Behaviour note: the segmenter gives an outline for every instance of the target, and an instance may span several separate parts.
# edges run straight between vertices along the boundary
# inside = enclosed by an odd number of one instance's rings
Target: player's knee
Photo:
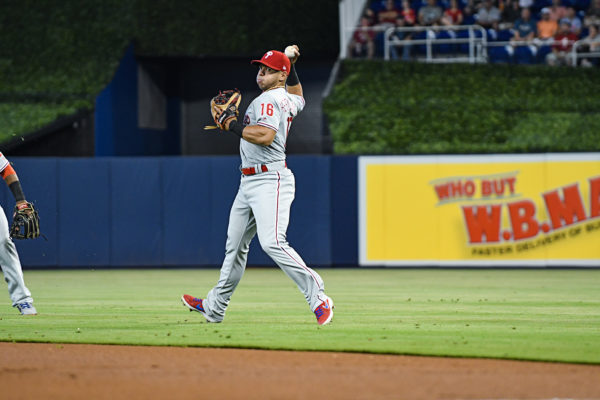
[[[271,256],[279,252],[281,252],[281,248],[277,241],[273,239],[274,240],[268,240],[260,241],[261,246],[263,250],[267,255]]]

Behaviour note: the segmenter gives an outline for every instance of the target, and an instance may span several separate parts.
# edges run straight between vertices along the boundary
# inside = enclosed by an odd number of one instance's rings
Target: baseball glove
[[[237,120],[239,113],[238,107],[241,101],[241,92],[236,88],[235,90],[230,90],[220,91],[217,96],[212,98],[210,104],[212,117],[216,124],[216,125],[205,126],[205,129],[214,129],[218,128],[222,130],[226,130],[227,122],[233,119]]]
[[[10,236],[15,239],[32,239],[40,236],[39,220],[39,216],[32,203],[27,202],[15,206],[13,216],[13,221],[10,230]]]

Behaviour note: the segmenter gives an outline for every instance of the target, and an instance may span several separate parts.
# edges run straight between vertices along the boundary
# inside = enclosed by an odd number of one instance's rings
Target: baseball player
[[[33,305],[33,299],[29,290],[25,285],[22,269],[16,248],[10,236],[8,222],[4,212],[0,212],[0,263],[5,279],[8,284],[8,290],[13,306],[17,308],[22,315],[37,315],[37,311]],[[33,206],[27,202],[17,175],[14,169],[4,155],[0,152],[0,174],[12,193],[16,202],[14,220],[19,213],[31,221],[31,226],[35,227],[30,232],[26,232],[25,237],[32,238],[39,236],[39,224],[37,221],[37,212],[33,211]],[[33,231],[37,229],[37,233]]]
[[[203,300],[186,294],[181,297],[184,306],[203,315],[208,322],[222,322],[231,297],[244,272],[251,240],[257,233],[262,248],[296,284],[305,297],[319,324],[324,325],[329,323],[333,316],[333,301],[324,292],[324,284],[320,275],[307,266],[295,250],[287,243],[286,236],[291,206],[295,193],[295,177],[286,164],[286,142],[292,121],[304,109],[303,91],[293,64],[285,54],[275,50],[266,52],[260,60],[253,60],[252,64],[258,64],[257,84],[263,92],[248,106],[242,123],[237,121],[235,110],[214,110],[215,120],[220,126],[240,137],[241,177],[238,192],[231,208],[226,245],[226,254],[221,268],[219,281]],[[286,51],[295,63],[300,53],[297,46],[288,46]]]

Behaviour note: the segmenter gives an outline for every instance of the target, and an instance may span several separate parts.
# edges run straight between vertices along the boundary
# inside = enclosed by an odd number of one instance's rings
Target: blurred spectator
[[[521,17],[515,22],[514,27],[514,35],[511,39],[511,42],[518,41],[532,41],[537,35],[537,27],[535,22],[531,18],[531,12],[528,8],[524,8],[521,12]]]
[[[518,0],[507,0],[504,4],[501,15],[501,24],[500,29],[506,29],[512,27],[516,21],[520,18],[522,14],[520,9]]]
[[[386,0],[385,4],[385,8],[377,13],[377,24],[383,28],[388,28],[396,25],[396,20],[400,17],[401,13],[396,7],[394,0]]]
[[[486,29],[498,29],[498,25],[500,21],[501,17],[500,10],[492,4],[492,0],[484,0],[483,5],[479,10],[475,16],[477,23]]]
[[[445,10],[441,22],[444,25],[458,25],[462,24],[463,20],[463,14],[458,5],[458,0],[450,0],[450,4],[449,8]]]
[[[373,58],[375,47],[374,41],[375,37],[375,33],[371,27],[371,20],[368,18],[368,13],[361,18],[359,27],[355,31],[349,45],[348,54],[348,58],[366,58],[370,59]]]
[[[584,20],[584,24],[587,28],[592,25],[600,25],[600,0],[592,0],[588,9],[585,14]]]
[[[463,14],[463,24],[466,25],[473,25],[476,23],[475,16],[476,11],[475,10],[475,6],[473,2],[473,0],[468,0],[467,4],[464,6],[462,10]]]
[[[590,25],[589,27],[588,36],[582,39],[583,45],[578,48],[578,52],[585,53],[600,53],[600,40],[599,25]],[[581,58],[581,66],[587,67],[598,66],[600,62],[600,58],[594,57],[595,58],[589,57],[591,58]]]
[[[394,0],[383,0],[383,7],[379,7],[376,13],[376,22],[374,26],[375,30],[375,53],[382,56],[385,52],[385,31],[391,28],[395,28],[399,17],[400,17],[400,10],[397,8]]]
[[[569,20],[571,29],[570,27],[571,32],[578,36],[579,37],[581,33],[582,27],[582,22],[580,18],[576,15],[576,10],[572,7],[567,7],[567,13],[566,18]]]
[[[416,22],[416,15],[410,4],[409,0],[403,0],[402,5],[402,9],[396,23],[396,27],[407,27],[414,26]],[[392,59],[398,59],[399,50],[402,50],[402,60],[409,60],[410,58],[411,44],[407,44],[405,45],[399,45],[390,47],[390,55]],[[412,38],[412,33],[406,32],[398,31],[391,37],[403,40],[408,40]]]
[[[552,52],[546,56],[546,60],[547,64],[552,66],[559,65],[571,65],[572,63],[571,51],[573,44],[579,38],[570,31],[570,23],[568,19],[565,18],[560,21],[558,31],[554,37],[554,41],[552,45]]]
[[[420,8],[418,15],[418,20],[420,25],[428,26],[435,25],[439,24],[443,14],[442,8],[437,5],[435,0],[427,0],[427,5]]]
[[[567,16],[567,11],[565,7],[561,5],[561,0],[552,0],[552,4],[550,8],[550,19],[555,21],[557,22],[561,20]]]
[[[413,8],[412,10],[411,4],[409,0],[403,0],[402,3],[401,18],[402,18],[404,22],[404,26],[414,26],[416,23],[416,14],[414,10]]]
[[[376,21],[377,15],[378,12],[382,9],[383,9],[384,4],[379,4],[382,2],[378,1],[373,1],[369,4],[371,5],[365,9],[363,16],[367,17],[371,22],[372,24]]]
[[[537,24],[537,28],[538,38],[543,40],[547,40],[552,38],[556,33],[558,29],[558,25],[556,21],[550,19],[550,8],[543,8],[541,12],[542,18]]]

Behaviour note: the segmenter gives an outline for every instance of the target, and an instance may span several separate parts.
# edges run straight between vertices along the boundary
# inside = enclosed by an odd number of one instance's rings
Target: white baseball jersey
[[[303,109],[305,104],[304,97],[288,93],[284,87],[274,89],[265,91],[251,103],[246,112],[244,119],[244,125],[260,125],[275,130],[276,134],[273,143],[268,146],[263,146],[251,143],[245,140],[240,140],[240,151],[243,168],[260,164],[266,164],[278,161],[283,161],[287,158],[285,152],[287,139],[292,121]]]

